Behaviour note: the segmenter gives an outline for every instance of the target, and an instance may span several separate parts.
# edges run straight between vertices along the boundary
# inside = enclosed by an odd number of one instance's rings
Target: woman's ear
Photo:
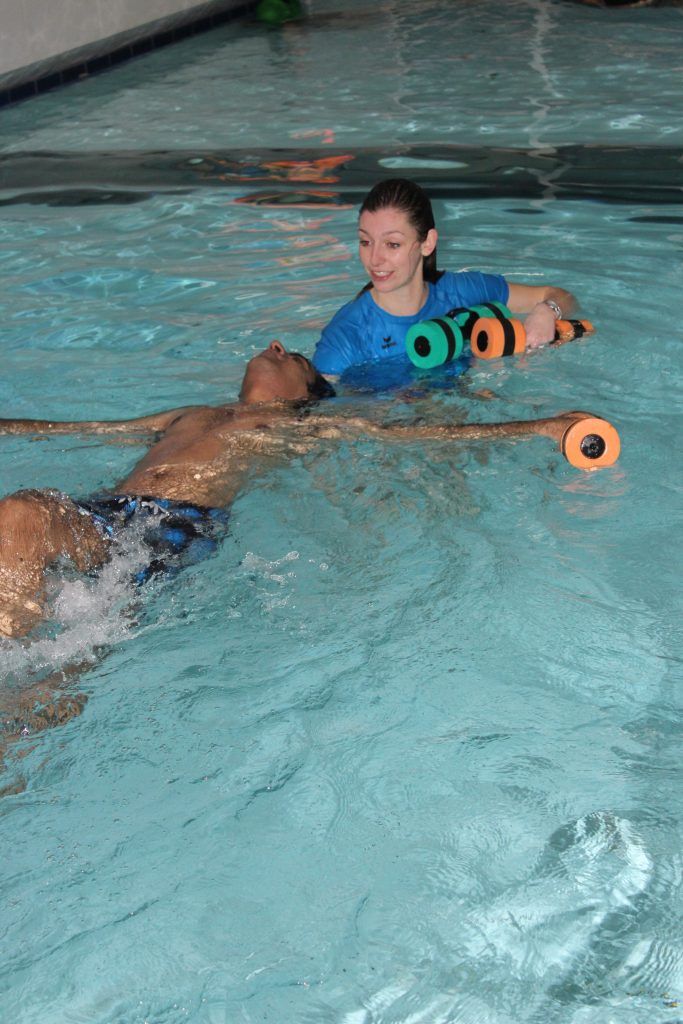
[[[437,229],[433,228],[428,231],[425,239],[421,246],[421,252],[424,257],[429,256],[436,249],[438,238]]]

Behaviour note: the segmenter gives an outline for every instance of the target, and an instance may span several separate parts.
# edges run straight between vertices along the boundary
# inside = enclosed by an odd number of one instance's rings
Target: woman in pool
[[[313,362],[319,372],[332,376],[341,374],[350,366],[405,354],[405,334],[414,323],[446,314],[455,307],[470,307],[484,302],[499,301],[505,303],[514,314],[525,314],[526,347],[536,347],[554,338],[556,320],[572,316],[576,306],[575,298],[564,289],[551,286],[532,286],[509,282],[504,277],[472,271],[453,272],[437,270],[436,257],[437,235],[431,203],[423,189],[412,181],[398,178],[381,181],[367,195],[361,207],[358,227],[360,260],[371,279],[356,298],[341,308],[324,329],[315,350]]]

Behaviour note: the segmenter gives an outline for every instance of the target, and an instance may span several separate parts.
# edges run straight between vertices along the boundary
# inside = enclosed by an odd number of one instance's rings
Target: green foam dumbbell
[[[469,339],[473,325],[479,319],[486,316],[499,318],[512,316],[504,303],[492,302],[469,308],[455,308],[442,317],[420,322],[409,329],[406,336],[406,351],[412,363],[420,369],[430,369],[458,358],[462,353],[465,342]]]

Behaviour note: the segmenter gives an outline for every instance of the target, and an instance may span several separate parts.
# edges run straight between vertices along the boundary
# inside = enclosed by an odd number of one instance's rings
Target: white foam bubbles
[[[45,623],[27,638],[0,640],[3,665],[2,682],[19,686],[48,672],[58,672],[74,665],[96,661],[102,649],[120,641],[130,634],[133,621],[132,611],[137,597],[135,575],[149,560],[149,550],[135,529],[131,528],[125,533],[125,544],[115,543],[110,560],[93,575],[65,577],[59,571],[48,578],[48,609]]]

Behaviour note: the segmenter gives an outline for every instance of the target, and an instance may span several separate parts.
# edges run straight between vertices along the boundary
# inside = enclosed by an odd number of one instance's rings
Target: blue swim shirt
[[[312,361],[317,370],[323,374],[338,375],[350,366],[400,356],[408,358],[405,352],[405,340],[408,329],[415,323],[443,315],[456,307],[469,307],[485,302],[497,301],[507,303],[509,294],[508,283],[504,277],[475,271],[451,272],[445,271],[436,284],[428,283],[429,294],[425,304],[417,314],[410,316],[392,316],[376,304],[368,290],[341,308],[324,329],[315,349]]]

